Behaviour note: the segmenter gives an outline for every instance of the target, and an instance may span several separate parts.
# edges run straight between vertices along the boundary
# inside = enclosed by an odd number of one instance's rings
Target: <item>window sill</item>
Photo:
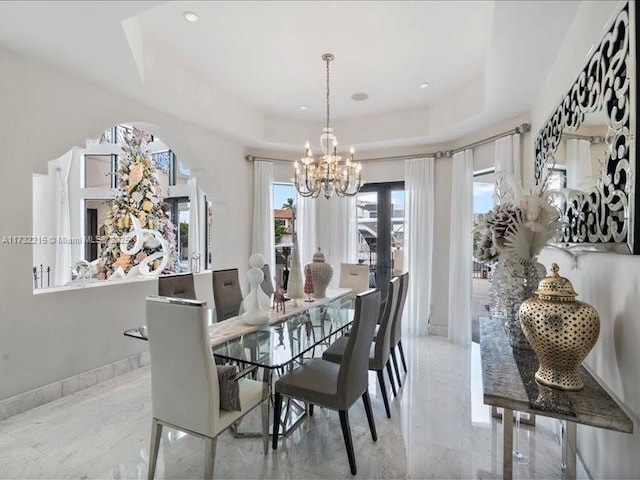
[[[47,287],[34,289],[32,294],[37,295],[69,291],[74,290],[79,290],[88,288],[103,287],[114,285],[129,284],[150,281],[157,281],[157,277],[136,277],[134,278],[125,278],[110,280],[102,280],[92,279],[88,281],[76,282],[70,282],[69,284],[62,286]],[[196,276],[211,273],[211,270],[204,270],[194,274]]]

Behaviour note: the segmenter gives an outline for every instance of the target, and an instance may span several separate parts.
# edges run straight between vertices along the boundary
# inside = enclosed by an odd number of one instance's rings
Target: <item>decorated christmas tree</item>
[[[118,181],[117,192],[104,219],[103,227],[106,244],[102,252],[99,273],[99,278],[108,278],[121,267],[123,274],[137,275],[142,263],[149,257],[163,250],[163,246],[159,236],[166,241],[170,258],[164,273],[175,271],[177,257],[175,243],[175,226],[170,220],[163,198],[158,173],[148,149],[150,137],[146,132],[134,128],[132,132],[126,135],[123,147],[123,153],[118,162]],[[158,232],[156,236],[145,233],[143,242],[135,254],[128,254],[121,251],[120,240],[137,226],[138,221],[140,228]],[[161,259],[157,258],[152,261],[147,260],[148,270],[155,271],[161,264]],[[134,248],[135,238],[126,245],[128,249]]]

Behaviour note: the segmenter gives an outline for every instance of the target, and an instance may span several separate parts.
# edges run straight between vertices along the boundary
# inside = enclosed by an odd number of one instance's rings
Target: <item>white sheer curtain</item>
[[[522,185],[521,162],[521,138],[520,134],[514,134],[495,139],[495,174],[501,173],[510,174],[515,182]],[[498,195],[503,194],[506,188],[502,181],[496,181],[496,197],[494,197],[494,205],[497,201]]]
[[[448,338],[450,342],[467,346],[471,341],[472,255],[472,215],[473,165],[473,151],[469,149],[453,155],[451,194],[451,214],[450,237],[449,277]]]
[[[58,238],[71,238],[71,216],[69,200],[69,178],[73,156],[73,152],[69,152],[55,161],[56,191],[56,234]],[[69,241],[64,243],[57,241],[55,248],[55,261],[53,275],[54,281],[53,285],[59,286],[64,285],[71,280],[71,245]]]
[[[254,192],[252,246],[251,254],[259,253],[263,255],[270,268],[270,272],[275,272],[275,258],[273,204],[273,165],[271,162],[254,160]]]
[[[302,265],[312,261],[313,254],[318,247],[318,243],[316,231],[316,203],[320,200],[309,197],[303,197],[297,194],[296,207],[297,214],[296,225],[297,236],[300,256],[300,260]]]
[[[204,269],[204,252],[202,238],[200,234],[200,226],[201,218],[200,214],[201,210],[200,205],[200,194],[196,177],[191,177],[188,181],[190,203],[189,204],[189,256],[190,268],[194,266],[191,263],[192,257],[196,254],[200,255],[200,269]]]
[[[330,231],[329,250],[330,257],[326,260],[332,264],[334,271],[331,283],[332,286],[338,286],[340,275],[340,263],[356,263],[357,259],[356,251],[357,247],[356,204],[356,197],[346,197],[340,198],[335,196],[330,199],[330,218],[329,233]]]
[[[409,272],[409,288],[407,300],[408,332],[415,335],[426,335],[431,306],[432,261],[433,251],[434,215],[434,158],[417,158],[405,160],[405,182],[404,269]]]
[[[579,189],[583,189],[591,184],[593,177],[590,148],[591,144],[590,140],[580,139],[569,139],[565,141],[566,153],[566,163],[567,188]]]

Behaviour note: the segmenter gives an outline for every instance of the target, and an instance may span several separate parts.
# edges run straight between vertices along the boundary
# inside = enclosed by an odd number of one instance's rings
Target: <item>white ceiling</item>
[[[331,65],[331,121],[341,141],[357,144],[359,148],[410,145],[448,140],[528,112],[555,56],[555,46],[560,44],[581,3],[573,1],[499,1],[412,1],[229,2],[225,1],[0,2],[0,46],[87,78],[107,88],[238,139],[253,147],[298,148],[308,134],[318,137],[325,114],[325,67],[320,57],[327,51],[336,56]],[[189,9],[200,15],[197,23],[187,23],[182,14]],[[366,92],[370,98],[362,103],[351,100],[352,93]],[[419,89],[420,82],[430,82],[431,88]],[[308,105],[308,111],[301,111],[298,105]]]

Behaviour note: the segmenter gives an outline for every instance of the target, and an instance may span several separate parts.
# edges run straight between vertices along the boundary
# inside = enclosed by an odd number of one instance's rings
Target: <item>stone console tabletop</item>
[[[566,478],[575,478],[575,451],[576,423],[628,433],[633,433],[633,422],[612,397],[605,391],[594,377],[582,366],[581,371],[585,386],[583,390],[576,392],[565,392],[538,385],[533,377],[537,367],[537,358],[530,352],[520,352],[510,347],[500,320],[496,318],[480,317],[480,340],[484,404],[504,408],[503,422],[504,439],[503,452],[503,478],[508,479],[512,478],[512,459],[513,423],[504,419],[511,419],[513,411],[523,412],[551,417],[567,421],[567,437],[563,449],[563,456],[566,460],[567,465]]]

